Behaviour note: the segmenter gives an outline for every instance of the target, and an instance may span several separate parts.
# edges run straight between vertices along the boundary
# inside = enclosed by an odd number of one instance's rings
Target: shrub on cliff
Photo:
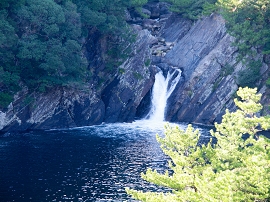
[[[270,141],[263,136],[258,134],[259,129],[270,129],[270,118],[257,116],[257,112],[261,110],[262,106],[257,102],[261,99],[261,94],[256,94],[256,89],[240,88],[237,93],[240,99],[235,99],[235,104],[240,108],[234,112],[227,111],[220,124],[215,124],[216,131],[211,131],[212,136],[218,141],[214,144],[212,140],[206,145],[199,145],[198,142],[200,134],[198,130],[194,130],[190,124],[185,131],[178,128],[172,128],[167,125],[165,129],[165,137],[163,138],[157,135],[157,139],[164,153],[170,157],[173,162],[169,162],[169,166],[173,173],[171,176],[167,170],[163,175],[154,170],[148,169],[146,173],[142,174],[142,178],[155,184],[171,188],[173,190],[167,193],[145,192],[127,189],[127,193],[131,194],[135,198],[146,202],[157,201],[163,202],[184,201],[261,201],[270,198]]]
[[[239,1],[231,0],[165,0],[172,4],[171,9],[184,17],[195,20],[205,15],[209,15],[213,12],[220,13],[225,18],[227,31],[230,35],[234,36],[235,40],[233,44],[238,47],[238,60],[244,62],[248,68],[247,68],[246,72],[242,71],[240,77],[244,77],[254,71],[252,60],[256,60],[257,53],[260,52],[263,54],[270,54],[270,7],[269,0],[243,0]],[[255,86],[255,84],[258,79],[257,74],[252,82],[249,78],[248,83],[239,81],[241,86]]]
[[[269,33],[270,29],[270,9],[269,0],[259,0],[261,1],[253,0],[244,0],[240,1],[226,0],[218,0],[218,5],[221,9],[221,13],[226,21],[226,26],[230,34],[236,38],[235,42],[237,45],[242,56],[248,55],[252,55],[256,49],[251,48],[258,48],[262,49],[265,54],[270,54],[270,37]]]
[[[259,61],[256,62],[258,53],[266,54],[270,54],[270,9],[269,0],[244,0],[240,1],[224,0],[218,0],[218,7],[220,7],[221,14],[225,18],[226,22],[226,27],[230,35],[234,36],[235,40],[233,44],[238,47],[238,59],[243,61],[248,68],[240,73],[238,82],[240,86],[246,86],[253,87],[260,78],[260,69],[262,62],[259,66]]]
[[[214,11],[219,12],[225,18],[228,31],[236,39],[235,43],[237,45],[242,56],[253,53],[254,49],[251,48],[261,48],[265,54],[270,54],[270,38],[269,34],[270,26],[270,9],[269,0],[243,0],[239,1],[231,0],[165,0],[172,4],[171,9],[175,12],[179,13],[184,17],[194,20],[200,18],[204,14],[209,14]]]

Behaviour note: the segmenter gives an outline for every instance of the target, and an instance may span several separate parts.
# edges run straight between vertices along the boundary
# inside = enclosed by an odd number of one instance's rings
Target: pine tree
[[[257,113],[263,108],[259,102],[261,95],[256,93],[256,89],[247,88],[239,88],[237,94],[239,98],[234,100],[236,105],[239,109],[234,112],[230,112],[227,110],[220,124],[215,124],[215,131],[211,130],[211,134],[217,142],[211,141],[207,144],[202,145],[198,144],[200,136],[199,130],[194,130],[190,124],[185,131],[178,128],[173,128],[168,125],[165,128],[165,137],[163,138],[157,135],[157,139],[164,153],[170,157],[169,167],[174,172],[171,176],[167,170],[163,175],[154,170],[148,169],[146,173],[142,174],[142,178],[150,182],[173,189],[168,193],[144,192],[128,189],[127,193],[140,200],[149,202],[154,201],[166,202],[183,201],[209,201],[213,202],[246,201],[264,201],[270,199],[270,140],[258,134],[259,130],[265,130],[270,128],[270,117],[257,117]]]

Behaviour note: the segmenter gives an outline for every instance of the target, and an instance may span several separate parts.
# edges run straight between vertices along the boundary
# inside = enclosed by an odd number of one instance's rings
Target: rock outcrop
[[[14,102],[10,104],[7,110],[0,112],[1,121],[0,124],[2,131],[20,131],[32,129],[43,129],[66,128],[97,124],[101,124],[104,118],[105,107],[103,102],[98,98],[95,92],[89,90],[88,92],[69,90],[71,89],[56,89],[44,95],[40,94],[35,94],[27,95],[25,91],[21,92],[17,94]]]
[[[104,121],[107,122],[130,122],[134,120],[136,113],[137,108],[139,105],[142,99],[151,88],[154,82],[154,76],[155,70],[150,66],[151,58],[151,54],[149,46],[155,42],[155,38],[151,35],[149,31],[144,29],[139,31],[137,37],[137,41],[134,47],[134,56],[128,59],[125,63],[120,66],[122,73],[116,77],[114,81],[105,88],[101,95],[102,99],[105,104],[106,109]]]
[[[14,102],[11,103],[8,108],[0,112],[0,130],[5,131],[10,131],[15,130],[20,131],[32,129],[48,129],[67,128],[100,124],[103,122],[111,123],[116,122],[130,122],[134,120],[137,108],[143,98],[150,90],[154,82],[155,69],[150,65],[151,61],[151,49],[148,47],[155,42],[156,38],[152,36],[149,31],[136,25],[132,25],[135,33],[137,34],[137,39],[133,46],[133,56],[128,59],[119,67],[119,71],[114,75],[106,75],[113,78],[110,83],[101,85],[94,82],[90,83],[78,90],[63,88],[59,88],[44,94],[36,93],[29,95],[26,89],[16,95]],[[90,55],[89,58],[93,59],[92,66],[97,65],[100,60],[98,56]],[[102,67],[98,67],[99,69],[92,72],[100,74]]]
[[[238,72],[245,67],[236,60],[237,49],[231,45],[233,38],[226,33],[225,23],[222,17],[216,14],[200,19],[195,23],[170,12],[166,3],[153,2],[147,5],[142,12],[151,18],[143,19],[133,13],[127,13],[127,20],[137,36],[136,41],[132,47],[133,51],[132,56],[125,61],[114,74],[102,75],[109,77],[108,82],[101,85],[95,81],[79,90],[59,88],[45,94],[28,94],[26,89],[17,94],[14,102],[10,104],[8,108],[0,112],[0,130],[5,131],[18,130],[66,128],[99,124],[103,122],[111,123],[116,122],[132,122],[136,116],[142,116],[150,105],[150,97],[151,89],[154,83],[155,72],[162,70],[165,76],[169,70],[177,68],[182,70],[182,78],[168,101],[166,120],[176,122],[191,122],[209,124],[220,120],[226,108],[234,110],[233,98],[238,87],[237,80]],[[86,43],[87,56],[90,62],[90,68],[95,68],[92,72],[97,75],[103,73],[104,65],[101,60],[102,54],[101,48],[106,43],[105,39],[99,43],[98,35],[93,32],[93,38]],[[270,104],[268,88],[262,86],[261,91],[264,95],[263,102]],[[261,71],[262,78],[266,80],[269,69],[265,62]],[[269,108],[265,108],[264,113],[269,115]],[[263,59],[267,64],[267,58]]]
[[[237,48],[232,46],[233,38],[226,33],[225,22],[221,16],[213,13],[212,15],[196,22],[184,37],[180,36],[173,49],[164,57],[163,62],[182,70],[185,82],[179,86],[170,99],[169,106],[167,113],[167,120],[172,121],[181,121],[208,124],[212,124],[216,121],[219,122],[226,109],[235,110],[233,99],[238,88],[237,80],[239,71],[246,68],[243,64],[237,61]],[[261,69],[262,77],[268,70],[268,66],[264,63]]]
[[[166,115],[166,120],[174,122],[189,122],[205,124],[212,124],[216,121],[219,122],[226,109],[232,110],[236,109],[233,100],[238,87],[238,76],[240,71],[247,67],[237,60],[237,48],[231,45],[234,39],[226,31],[224,19],[217,13],[199,20],[194,24],[172,13],[168,18],[156,20],[152,19],[143,24],[144,28],[149,30],[157,39],[156,43],[150,47],[152,50],[152,65],[162,69],[165,73],[171,68],[177,68],[181,69],[183,78],[169,99]],[[268,62],[262,58],[262,55],[258,54],[258,58],[265,62],[261,68],[261,79],[256,85],[261,87],[260,93],[263,93],[263,102],[266,106],[264,109],[264,114],[269,114],[269,89],[262,85],[262,81],[266,79],[269,71]],[[157,33],[156,27],[159,28]]]

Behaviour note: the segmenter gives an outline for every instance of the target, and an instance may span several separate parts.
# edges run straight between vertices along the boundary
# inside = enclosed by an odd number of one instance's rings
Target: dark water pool
[[[20,202],[29,201],[133,201],[125,192],[125,187],[148,190],[161,190],[161,187],[157,187],[146,182],[140,178],[140,173],[145,171],[149,167],[162,171],[166,168],[167,162],[166,157],[162,152],[155,138],[156,133],[163,134],[163,124],[156,124],[140,121],[132,124],[112,124],[66,130],[35,131],[19,134],[6,134],[0,137],[0,202],[16,201]],[[185,127],[183,124],[179,127]]]

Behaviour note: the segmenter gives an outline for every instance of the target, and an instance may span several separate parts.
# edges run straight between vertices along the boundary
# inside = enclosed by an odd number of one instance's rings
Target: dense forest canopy
[[[156,0],[0,0],[0,89],[0,107],[6,107],[12,100],[15,93],[25,86],[28,88],[29,92],[38,91],[44,92],[52,87],[67,85],[77,86],[92,78],[88,66],[88,62],[83,52],[83,46],[89,34],[89,30],[98,30],[99,34],[113,38],[132,40],[125,19],[127,10],[135,10],[143,15],[141,9],[143,5]],[[255,59],[257,51],[266,54],[270,54],[270,17],[269,0],[163,0],[171,5],[171,10],[186,18],[194,20],[214,12],[222,14],[225,19],[228,31],[234,38],[240,54],[239,61],[244,59],[249,68],[241,73],[238,82],[240,86],[253,86],[259,78],[259,70],[262,60]],[[117,47],[112,47],[108,52],[106,72],[119,65],[127,57],[118,50],[126,46],[119,43]],[[123,60],[114,59],[123,57]]]
[[[90,29],[95,29],[99,31],[101,35],[121,35],[127,27],[125,20],[125,13],[128,8],[133,8],[137,9],[147,2],[146,0],[40,0],[4,0],[0,2],[0,73],[0,106],[7,106],[12,100],[13,95],[23,86],[27,86],[30,91],[45,91],[50,87],[66,85],[71,85],[84,82],[88,79],[90,74],[87,68],[88,63],[82,51],[83,44],[87,36]]]

